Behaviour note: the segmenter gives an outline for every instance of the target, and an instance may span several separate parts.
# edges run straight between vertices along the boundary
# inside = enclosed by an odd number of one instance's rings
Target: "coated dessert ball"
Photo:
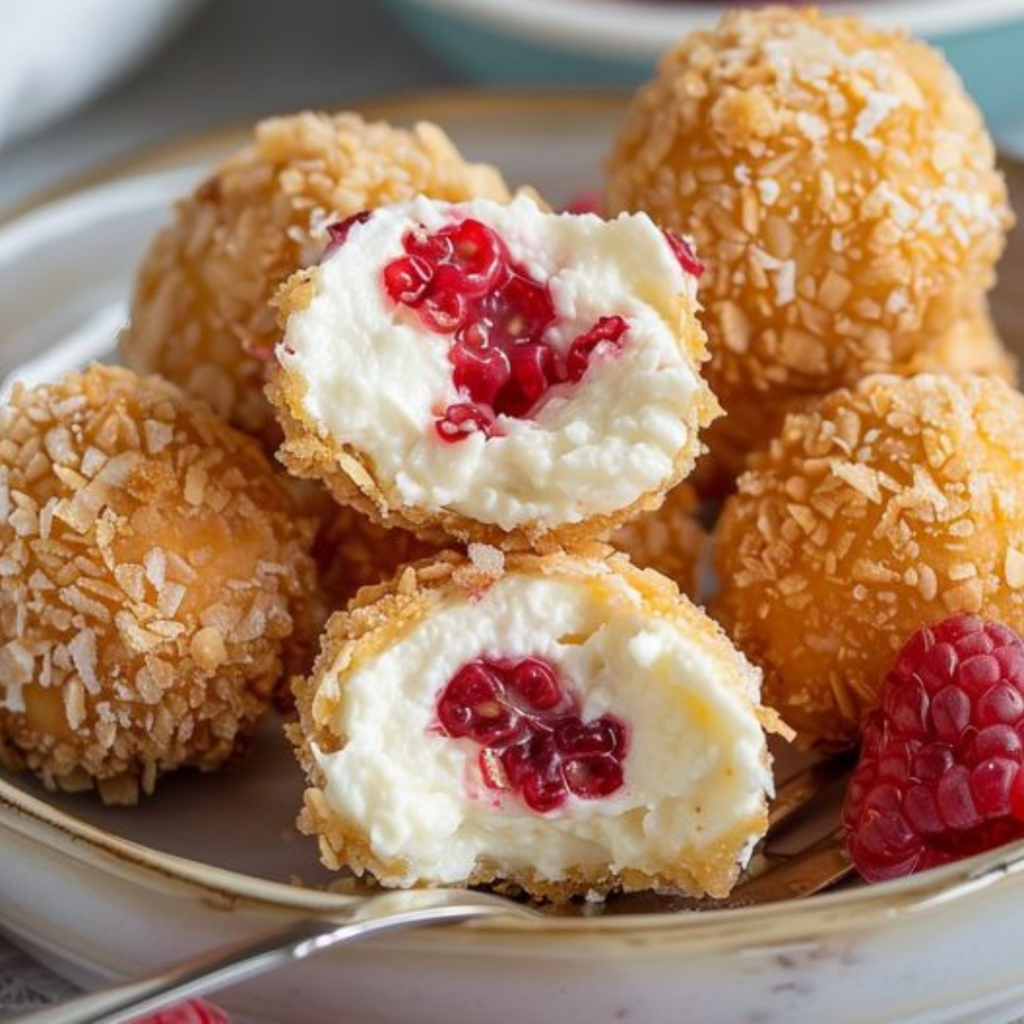
[[[815,9],[772,8],[728,13],[715,29],[690,35],[663,59],[655,79],[638,93],[608,162],[608,210],[644,210],[662,225],[692,236],[707,270],[700,292],[712,354],[708,380],[727,413],[763,408],[763,415],[732,426],[746,451],[764,445],[792,400],[817,396],[876,372],[887,372],[939,347],[949,331],[973,310],[992,283],[1010,220],[1004,181],[994,166],[994,146],[979,113],[941,53],[901,33],[871,29],[855,17],[821,15]]]
[[[318,566],[320,585],[330,611],[343,609],[362,587],[377,585],[392,577],[398,568],[405,564],[438,554],[438,546],[419,540],[413,533],[397,528],[387,529],[353,508],[339,505],[324,492],[329,507],[322,510],[321,524],[313,548],[313,554]]]
[[[880,688],[896,653],[918,628],[963,612],[995,619],[1019,631],[1024,621],[1024,397],[996,377],[919,375],[905,378],[879,374],[825,398],[816,411],[790,416],[766,452],[754,455],[735,495],[727,500],[714,540],[721,589],[715,612],[736,642],[765,672],[765,698],[805,739],[844,743],[856,740],[860,719],[876,704]]]
[[[453,201],[481,196],[502,200],[508,195],[498,172],[487,165],[467,163],[439,127],[424,122],[407,131],[347,114],[305,113],[261,121],[251,144],[231,157],[189,197],[178,203],[172,223],[157,234],[140,268],[128,327],[121,341],[126,364],[141,373],[159,372],[191,394],[204,399],[238,428],[276,444],[279,434],[263,392],[279,332],[270,302],[281,283],[297,270],[316,261],[328,243],[330,226],[362,211],[422,193]]]
[[[730,413],[711,424],[704,437],[711,454],[699,460],[692,476],[693,486],[700,494],[720,496],[731,493],[751,454],[764,447],[780,430],[786,415],[810,410],[822,396],[786,395],[776,404],[767,393],[756,401],[747,401],[733,407]],[[905,375],[927,372],[949,374],[970,373],[997,376],[1012,384],[1017,380],[1017,362],[1000,339],[987,309],[983,305],[973,310],[941,336],[937,347],[915,353],[909,362],[893,368],[893,372]]]
[[[159,775],[186,765],[209,771],[225,761],[267,708],[280,677],[289,637],[302,630],[301,611],[313,584],[310,526],[301,518],[258,444],[227,426],[207,407],[156,378],[139,379],[128,370],[96,366],[54,384],[15,389],[0,415],[0,746],[5,764],[30,768],[49,785],[73,790],[97,783],[104,799],[127,803],[152,790]]]

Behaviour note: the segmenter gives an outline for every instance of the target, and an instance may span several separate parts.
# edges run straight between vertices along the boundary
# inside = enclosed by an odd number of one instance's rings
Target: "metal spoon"
[[[537,924],[548,914],[503,896],[462,889],[422,889],[371,895],[354,904],[350,912],[307,918],[262,936],[215,949],[158,970],[146,976],[85,995],[18,1019],[18,1024],[121,1024],[180,1000],[198,996],[306,958],[333,947],[389,931],[487,918],[504,918]],[[835,761],[813,766],[780,785],[770,816],[770,834],[759,853],[762,870],[740,883],[726,900],[703,900],[654,894],[638,894],[611,901],[607,913],[642,913],[733,908],[809,896],[842,879],[851,868],[838,830],[794,854],[774,853],[770,842],[806,813],[845,774],[846,766]]]

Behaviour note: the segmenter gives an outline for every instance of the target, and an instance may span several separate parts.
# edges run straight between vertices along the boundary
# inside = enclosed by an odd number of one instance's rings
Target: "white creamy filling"
[[[634,868],[654,873],[668,864],[697,863],[721,852],[720,842],[744,846],[736,857],[747,856],[757,835],[737,836],[735,831],[752,820],[771,785],[762,730],[746,696],[722,681],[722,667],[701,647],[668,623],[645,616],[631,592],[602,597],[591,588],[558,579],[509,574],[477,601],[453,598],[389,649],[361,665],[345,679],[338,730],[349,737],[346,747],[332,754],[314,750],[324,775],[326,803],[367,835],[376,854],[383,860],[402,859],[409,867],[401,885],[423,877],[449,884],[464,880],[481,860],[509,872],[532,868],[542,879],[561,880],[572,867]],[[455,740],[436,733],[436,697],[465,662],[487,655],[511,658],[533,655],[549,660],[580,697],[584,722],[610,712],[625,722],[630,734],[622,787],[608,797],[591,801],[570,796],[561,807],[542,816],[528,809],[518,796],[498,796],[482,782],[478,764],[479,745],[468,739]],[[337,693],[338,679],[325,685]]]
[[[506,206],[483,200],[452,206],[421,198],[376,211],[367,223],[354,225],[347,242],[316,271],[316,294],[308,307],[289,316],[285,340],[277,351],[281,362],[306,380],[305,408],[325,439],[351,444],[371,458],[378,478],[387,481],[404,504],[434,511],[445,509],[508,530],[530,522],[568,523],[621,509],[662,484],[671,473],[678,453],[691,442],[687,422],[699,384],[697,369],[678,344],[678,296],[686,293],[694,310],[696,281],[682,271],[658,228],[644,215],[624,215],[609,223],[594,215],[575,216],[544,213],[525,196]],[[424,330],[414,310],[394,306],[380,285],[383,266],[404,255],[402,239],[411,228],[422,223],[430,233],[469,216],[490,226],[505,240],[512,257],[550,287],[559,323],[544,336],[561,354],[602,316],[622,315],[630,324],[622,355],[594,361],[582,382],[544,404],[534,419],[498,418],[502,436],[487,440],[479,434],[454,444],[441,442],[433,428],[440,410],[467,399],[455,390],[449,356],[450,338]]]

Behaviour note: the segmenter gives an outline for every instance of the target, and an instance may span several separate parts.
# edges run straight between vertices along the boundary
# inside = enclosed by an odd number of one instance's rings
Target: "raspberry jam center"
[[[628,748],[627,729],[622,721],[609,713],[584,722],[577,697],[562,683],[554,667],[541,658],[529,657],[517,661],[481,658],[464,664],[441,692],[435,708],[441,733],[449,737],[470,739],[480,745],[478,760],[481,775],[488,789],[517,793],[532,810],[542,813],[559,808],[571,795],[590,801],[610,795],[623,785],[623,766]]]
[[[437,434],[446,442],[456,442],[476,432],[496,437],[498,415],[522,419],[532,417],[551,389],[580,382],[594,358],[621,350],[629,323],[620,316],[605,316],[572,341],[564,358],[544,337],[557,319],[550,288],[513,259],[504,241],[489,227],[471,217],[432,233],[421,227],[407,233],[403,240],[404,255],[385,265],[382,276],[384,291],[395,304],[415,310],[425,329],[451,338],[450,356],[453,382],[463,400],[450,405],[436,421]]]

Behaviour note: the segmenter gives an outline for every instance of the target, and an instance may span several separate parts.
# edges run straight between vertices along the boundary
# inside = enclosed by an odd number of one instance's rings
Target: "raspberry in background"
[[[226,1013],[215,1006],[202,1000],[190,1000],[175,1005],[152,1015],[135,1020],[131,1024],[231,1024],[231,1019]]]
[[[881,706],[864,719],[860,759],[846,794],[843,817],[849,851],[859,873],[870,882],[891,879],[976,854],[1024,836],[1024,640],[1008,627],[967,614],[919,629],[900,652],[882,688]]]

